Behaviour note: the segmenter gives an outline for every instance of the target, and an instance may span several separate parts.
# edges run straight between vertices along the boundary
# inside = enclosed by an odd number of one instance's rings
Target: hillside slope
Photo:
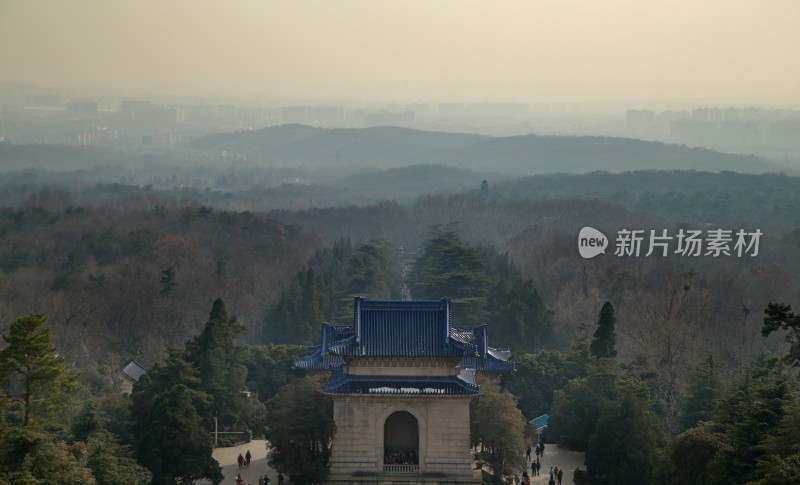
[[[603,170],[615,172],[644,169],[687,169],[713,171],[725,170],[756,173],[781,170],[785,168],[757,157],[730,154],[678,145],[622,138],[587,136],[534,136],[492,137],[470,134],[429,132],[393,127],[357,129],[325,129],[296,125],[282,125],[249,132],[210,135],[191,142],[192,149],[226,151],[246,158],[251,161],[290,162],[321,166],[361,166],[386,169],[399,166],[440,164],[475,170],[524,175],[554,172],[582,173]]]

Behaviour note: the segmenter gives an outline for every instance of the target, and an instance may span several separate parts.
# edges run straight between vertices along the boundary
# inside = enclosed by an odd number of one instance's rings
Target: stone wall
[[[480,478],[472,469],[473,460],[470,452],[469,417],[469,396],[334,395],[334,418],[337,428],[331,452],[331,483],[395,484],[436,483],[480,483]],[[384,425],[387,418],[397,411],[407,411],[417,419],[419,442],[419,469],[413,473],[384,473]]]

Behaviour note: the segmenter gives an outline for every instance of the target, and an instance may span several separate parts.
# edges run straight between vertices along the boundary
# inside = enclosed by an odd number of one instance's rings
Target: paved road
[[[557,467],[564,470],[564,475],[562,485],[568,485],[573,484],[573,475],[576,468],[580,468],[585,469],[583,452],[575,452],[556,447],[556,444],[546,444],[545,449],[544,456],[540,458],[541,466],[541,475],[537,476],[531,476],[532,483],[543,484],[547,484],[549,480],[549,473],[550,467]],[[529,469],[527,470],[530,476],[530,462],[528,462]],[[532,457],[535,461],[535,454],[532,453]]]
[[[266,474],[270,479],[270,485],[277,485],[277,472],[268,466],[266,458],[267,449],[265,440],[254,440],[249,443],[229,448],[218,448],[213,451],[213,456],[223,468],[224,479],[221,485],[235,485],[235,480],[237,473],[241,473],[245,484],[257,485],[258,477]],[[579,467],[585,469],[584,460],[584,453],[567,451],[559,448],[554,444],[546,444],[544,457],[540,459],[542,466],[542,474],[538,476],[532,476],[532,483],[547,484],[549,477],[549,470],[551,466],[556,466],[565,470],[562,485],[569,485],[573,483],[573,471]],[[252,458],[250,467],[239,468],[237,461],[240,452],[244,457],[247,450],[251,452]],[[284,474],[288,485],[288,475]]]
[[[267,475],[270,479],[269,485],[277,485],[277,472],[268,466],[266,458],[267,450],[265,440],[252,440],[251,442],[237,446],[224,448],[216,448],[213,452],[213,456],[218,462],[222,466],[224,478],[221,485],[235,485],[235,480],[237,473],[241,473],[243,479],[245,484],[257,485],[259,476]],[[252,457],[250,467],[239,468],[237,460],[239,454],[245,455],[248,449],[251,453]],[[288,475],[284,474],[287,479],[288,484]]]

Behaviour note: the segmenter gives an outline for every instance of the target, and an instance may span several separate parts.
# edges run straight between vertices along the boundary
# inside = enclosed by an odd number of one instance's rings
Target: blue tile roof
[[[329,370],[342,367],[345,357],[357,357],[361,356],[418,358],[423,357],[460,357],[460,367],[484,372],[503,372],[513,369],[513,363],[507,362],[510,352],[506,349],[495,349],[488,346],[487,325],[476,327],[455,327],[450,325],[449,301],[445,300],[431,301],[378,301],[356,298],[354,306],[354,326],[332,326],[326,323],[321,326],[320,345],[309,348],[311,354],[295,361],[295,367],[310,370]]]
[[[423,377],[393,376],[370,376],[335,374],[323,388],[325,392],[335,394],[403,395],[439,396],[444,395],[455,396],[466,396],[479,394],[479,386],[455,376]]]
[[[317,347],[315,351],[311,354],[294,361],[294,367],[299,369],[308,370],[330,370],[340,368],[344,363],[344,359],[340,356],[327,353],[323,355],[318,347]]]
[[[450,312],[448,300],[428,301],[375,301],[355,298],[354,321],[355,338],[350,344],[329,349],[331,353],[346,356],[402,357],[459,357],[473,354],[475,350],[473,345],[463,342],[458,342],[450,337]]]
[[[529,423],[536,426],[541,429],[543,429],[547,427],[549,422],[549,414],[545,414],[540,416],[529,421]]]

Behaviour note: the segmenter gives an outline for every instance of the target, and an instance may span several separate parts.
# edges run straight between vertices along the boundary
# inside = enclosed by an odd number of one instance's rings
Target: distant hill
[[[567,198],[594,199],[663,217],[669,220],[696,223],[730,223],[747,220],[760,224],[778,226],[797,221],[797,209],[800,205],[800,177],[777,173],[745,174],[726,171],[720,172],[643,170],[618,173],[596,172],[585,174],[547,174],[518,178],[493,184],[488,195],[490,199],[533,200],[547,199],[554,200]]]
[[[460,149],[489,138],[481,135],[431,132],[392,127],[382,127],[359,129],[324,129],[298,125],[282,125],[255,131],[208,135],[190,143],[192,148],[220,152],[224,150],[232,154],[243,156],[250,160],[287,163],[294,162],[316,165],[357,165],[387,168],[417,164],[438,164],[441,157],[447,157]]]
[[[87,169],[98,166],[115,164],[123,165],[132,163],[140,157],[134,155],[104,147],[90,146],[51,145],[43,144],[20,145],[3,142],[0,146],[0,170],[46,169],[60,171]]]
[[[255,131],[210,135],[191,142],[192,149],[226,151],[255,160],[274,162],[297,162],[316,165],[365,166],[383,168],[411,165],[430,165],[441,164],[474,170],[523,175],[558,172],[582,173],[603,170],[615,172],[642,169],[681,169],[715,171],[725,170],[756,173],[781,170],[785,168],[757,157],[729,154],[684,146],[622,138],[583,136],[533,136],[493,137],[469,134],[431,132],[391,127],[356,129],[325,129],[296,125],[282,125]]]
[[[483,180],[499,181],[509,177],[493,173],[479,172],[441,165],[413,165],[413,166],[366,172],[352,175],[329,183],[332,187],[346,189],[350,192],[376,200],[383,200],[388,199],[400,202],[410,201],[419,195],[428,194],[443,194],[456,192],[471,188],[478,189]]]
[[[490,167],[495,170],[523,174],[566,172],[580,173],[601,170],[615,172],[646,169],[676,169],[689,170],[755,172],[777,171],[781,168],[759,157],[723,153],[701,148],[690,148],[686,146],[623,138],[584,136],[544,136],[529,135],[496,138],[480,141],[453,154],[453,160],[459,160],[463,167],[474,169]]]

